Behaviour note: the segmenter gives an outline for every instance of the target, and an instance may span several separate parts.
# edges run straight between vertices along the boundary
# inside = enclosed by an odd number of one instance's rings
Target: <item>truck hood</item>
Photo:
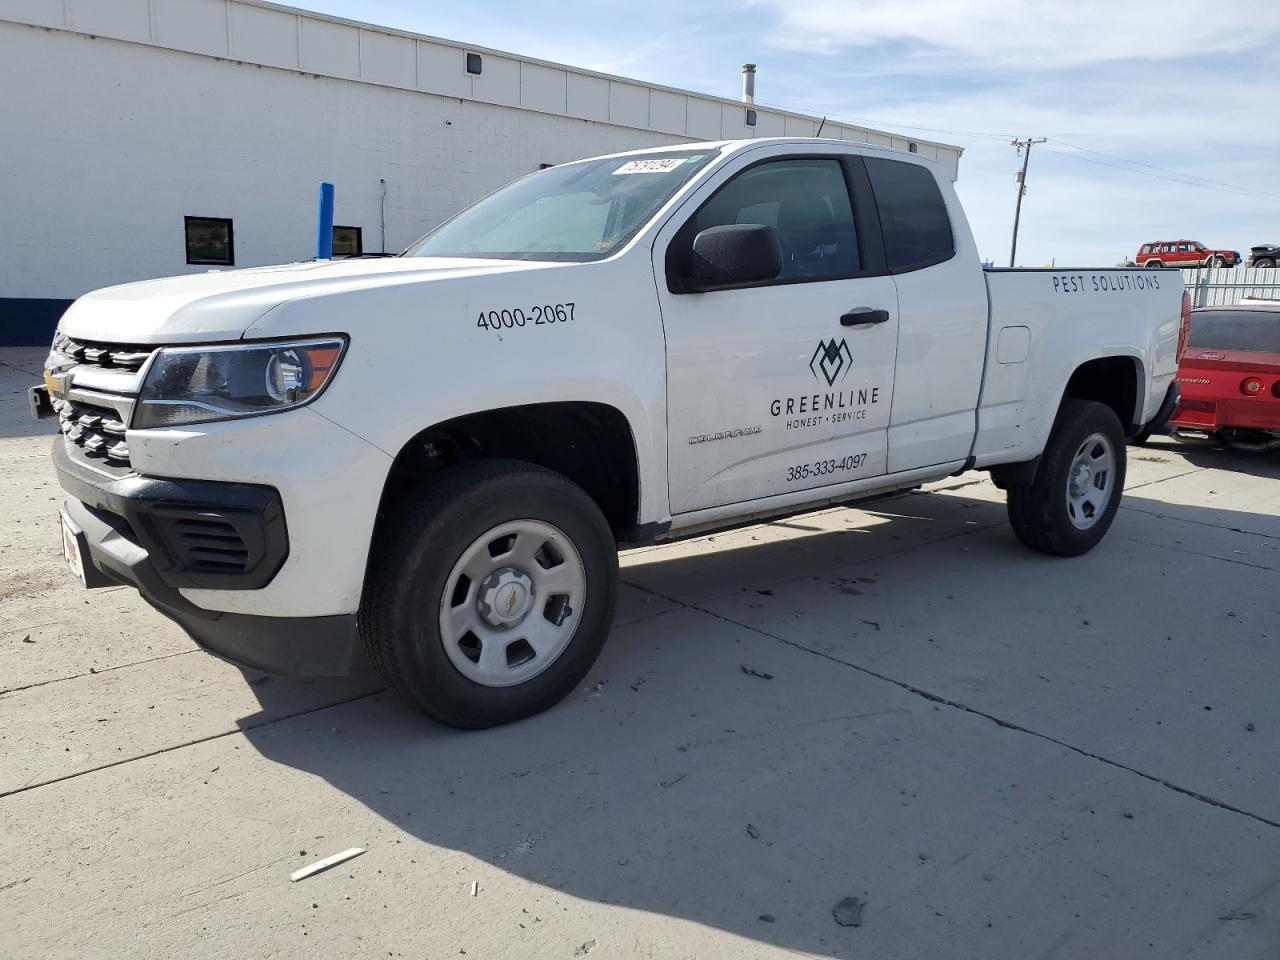
[[[139,345],[209,342],[239,339],[247,329],[272,308],[293,298],[462,277],[563,267],[566,263],[500,260],[400,257],[335,261],[315,261],[223,271],[136,282],[97,290],[77,299],[62,317],[58,327],[64,334],[80,339]]]

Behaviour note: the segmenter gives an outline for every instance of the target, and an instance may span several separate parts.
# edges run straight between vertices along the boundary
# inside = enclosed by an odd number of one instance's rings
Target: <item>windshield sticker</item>
[[[686,162],[686,158],[680,157],[678,158],[646,159],[629,161],[613,171],[613,175],[644,174],[656,174],[667,173],[678,168]]]

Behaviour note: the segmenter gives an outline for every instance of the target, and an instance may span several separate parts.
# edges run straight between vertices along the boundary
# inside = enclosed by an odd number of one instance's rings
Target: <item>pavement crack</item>
[[[116,767],[168,753],[188,747],[221,739],[332,708],[376,696],[386,691],[380,689],[267,719],[257,723],[247,723],[234,729],[173,744],[108,763],[45,780],[25,783],[18,787],[0,791],[0,800],[5,798]]]
[[[74,680],[89,676],[95,676],[123,669],[202,652],[197,648],[117,665],[31,683],[10,688],[0,689],[0,698],[16,693],[66,681]]]
[[[1211,806],[1240,815],[1267,826],[1280,829],[1280,821],[1276,821],[1126,764],[1067,742],[1050,735],[1002,718],[990,713],[860,665],[811,648],[748,624],[743,623],[695,604],[691,608],[727,623],[746,629],[794,648],[852,669],[881,681],[889,683],[932,703],[945,706],[981,717],[1002,728],[1035,737],[1073,752],[1079,755],[1125,771],[1180,794]]]

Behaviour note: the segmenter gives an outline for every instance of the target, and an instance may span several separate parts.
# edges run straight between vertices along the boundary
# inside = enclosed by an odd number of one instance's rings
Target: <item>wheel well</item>
[[[1089,361],[1077,368],[1069,380],[1064,395],[1064,399],[1090,400],[1105,404],[1115,411],[1127,436],[1135,435],[1139,430],[1138,391],[1139,371],[1138,362],[1129,357],[1108,357]]]
[[[432,473],[461,461],[480,458],[509,458],[533,463],[561,473],[582,487],[601,509],[619,541],[632,540],[639,516],[638,462],[634,438],[625,416],[613,406],[588,402],[556,402],[495,409],[463,416],[426,428],[406,443],[395,458],[382,498],[379,516],[389,513],[388,506],[430,479]]]

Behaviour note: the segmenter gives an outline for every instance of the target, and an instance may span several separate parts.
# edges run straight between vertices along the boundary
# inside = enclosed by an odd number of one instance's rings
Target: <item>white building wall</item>
[[[0,174],[0,297],[68,299],[109,283],[209,269],[185,264],[184,215],[233,218],[237,267],[303,259],[313,255],[317,182],[328,179],[337,185],[335,223],[362,227],[365,252],[398,251],[465,204],[540,165],[621,150],[700,139],[816,134],[818,119],[758,106],[756,127],[747,127],[743,104],[248,0],[1,0],[0,10],[0,124],[4,146]],[[903,138],[828,122],[822,135],[907,148]],[[955,177],[960,149],[919,141],[919,153],[944,162]],[[483,56],[481,76],[464,71],[467,50]],[[385,247],[380,230],[385,179]]]

